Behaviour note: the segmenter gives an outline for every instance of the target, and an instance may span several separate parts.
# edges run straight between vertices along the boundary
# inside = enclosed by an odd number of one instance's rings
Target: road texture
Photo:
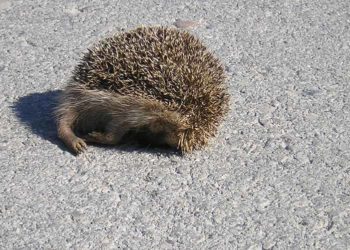
[[[236,1],[134,1],[108,1],[86,0],[69,1],[29,0],[0,0],[0,249],[251,249],[350,249],[350,243],[350,58],[350,4],[349,0],[273,1],[240,0]],[[161,25],[186,27],[186,19],[199,25],[190,28],[226,65],[232,108],[218,135],[208,149],[183,157],[168,151],[126,146],[112,148],[91,146],[86,154],[76,157],[70,154],[57,138],[52,113],[57,96],[66,83],[83,52],[101,38],[142,25]]]

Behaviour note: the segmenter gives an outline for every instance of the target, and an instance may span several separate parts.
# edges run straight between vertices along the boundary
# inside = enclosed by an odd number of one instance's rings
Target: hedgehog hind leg
[[[117,145],[121,140],[123,136],[127,133],[128,129],[124,126],[121,125],[117,122],[113,120],[106,125],[105,132],[101,132],[95,131],[91,132],[85,136],[84,135],[84,139],[88,142],[103,144],[108,145]]]
[[[89,133],[83,137],[85,141],[89,142],[94,143],[109,145],[114,145],[118,144],[122,136],[119,135],[121,134],[117,134],[109,132],[101,133],[103,132],[101,132],[94,131]]]
[[[68,148],[76,154],[77,154],[81,153],[87,149],[87,146],[84,140],[80,137],[76,136],[72,128],[75,121],[76,114],[74,113],[76,112],[71,109],[67,110],[65,110],[64,114],[59,117],[58,120],[58,136],[65,144]]]

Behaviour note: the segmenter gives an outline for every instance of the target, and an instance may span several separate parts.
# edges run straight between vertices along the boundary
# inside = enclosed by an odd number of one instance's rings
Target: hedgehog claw
[[[73,151],[77,154],[79,154],[83,152],[87,149],[87,146],[84,140],[80,138],[76,138],[72,143],[72,147]]]

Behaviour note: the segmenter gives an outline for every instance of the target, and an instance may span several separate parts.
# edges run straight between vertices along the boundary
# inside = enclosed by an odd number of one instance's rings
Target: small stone
[[[195,28],[201,25],[202,22],[201,21],[187,20],[176,19],[174,23],[174,25],[178,28],[184,29],[191,28]]]
[[[257,244],[252,245],[247,249],[250,250],[261,250],[262,249],[262,245],[259,243]]]
[[[0,3],[0,10],[8,8],[12,5],[11,4],[9,0],[1,0]]]
[[[81,10],[78,9],[77,6],[73,5],[71,5],[67,6],[64,10],[64,12],[70,15],[75,16],[81,13]]]

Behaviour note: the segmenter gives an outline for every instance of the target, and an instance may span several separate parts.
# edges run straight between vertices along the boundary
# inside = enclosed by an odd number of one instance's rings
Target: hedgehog
[[[202,148],[208,144],[210,138],[215,136],[219,125],[229,109],[229,97],[223,64],[198,39],[187,31],[165,27],[140,27],[128,32],[124,32],[103,39],[85,53],[75,69],[66,87],[62,92],[55,112],[57,123],[58,136],[72,152],[78,154],[86,150],[87,144],[92,143],[111,145],[117,145],[127,136],[133,136],[149,145],[162,146],[168,146],[182,153],[188,153]]]

